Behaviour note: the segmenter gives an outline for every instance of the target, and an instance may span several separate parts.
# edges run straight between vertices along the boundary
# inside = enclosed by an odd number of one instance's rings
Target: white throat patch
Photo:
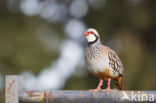
[[[96,40],[96,36],[92,34],[87,36],[86,37],[88,41],[88,42],[92,42]]]

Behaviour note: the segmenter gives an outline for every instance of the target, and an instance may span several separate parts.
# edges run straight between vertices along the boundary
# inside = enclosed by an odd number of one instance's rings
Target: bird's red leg
[[[107,92],[107,96],[110,90],[110,87],[111,79],[108,79],[106,92]]]
[[[90,91],[94,91],[93,92],[101,90],[101,86],[103,85],[103,80],[101,78],[100,81],[96,89],[90,89]]]

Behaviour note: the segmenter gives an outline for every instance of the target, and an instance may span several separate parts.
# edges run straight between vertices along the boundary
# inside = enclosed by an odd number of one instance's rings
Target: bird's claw
[[[107,88],[106,91],[107,96],[110,91],[110,88]]]
[[[93,92],[100,91],[102,90],[100,89],[89,89],[89,91]]]
[[[111,90],[110,88],[108,88],[106,89],[101,90],[107,93],[105,94],[108,95]]]

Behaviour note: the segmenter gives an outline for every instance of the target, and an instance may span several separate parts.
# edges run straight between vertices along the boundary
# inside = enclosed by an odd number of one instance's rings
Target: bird
[[[100,36],[96,29],[92,28],[88,28],[83,34],[86,38],[88,43],[85,49],[85,62],[86,66],[91,73],[92,74],[98,78],[100,79],[100,81],[96,89],[92,89],[91,91],[97,91],[102,90],[101,87],[103,84],[103,80],[107,81],[107,87],[106,92],[107,94],[111,91],[110,84],[112,80],[118,90],[125,90],[125,87],[123,79],[123,66],[120,59],[115,51],[110,48],[109,47],[102,44],[101,41]]]

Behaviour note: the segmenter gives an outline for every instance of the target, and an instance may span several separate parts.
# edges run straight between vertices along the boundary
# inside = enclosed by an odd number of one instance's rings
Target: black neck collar
[[[94,34],[96,38],[94,41],[90,42],[88,42],[88,44],[89,46],[95,43],[96,43],[99,38],[98,36]]]

